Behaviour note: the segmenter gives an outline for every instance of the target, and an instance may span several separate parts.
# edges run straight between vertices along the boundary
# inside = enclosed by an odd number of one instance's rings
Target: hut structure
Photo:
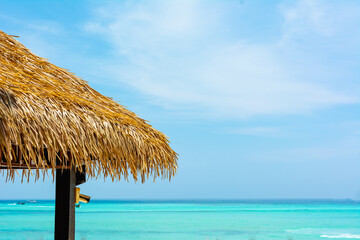
[[[100,176],[109,177],[113,180],[127,179],[132,176],[136,180],[160,177],[169,179],[176,173],[177,165],[177,154],[170,148],[168,138],[162,133],[156,130],[144,120],[110,98],[102,95],[93,89],[83,80],[66,70],[49,63],[46,59],[36,56],[11,36],[0,30],[0,167],[7,175],[8,179],[12,180],[18,175],[24,180],[29,180],[30,176],[34,176],[35,181],[48,174],[56,179],[55,239],[74,239],[75,225],[75,214],[74,205],[75,186],[85,181],[85,171],[88,178],[96,178]]]

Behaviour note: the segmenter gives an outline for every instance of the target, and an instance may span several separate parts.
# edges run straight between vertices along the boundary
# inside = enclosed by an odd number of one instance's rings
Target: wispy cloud
[[[323,142],[314,142],[309,140],[309,143],[300,142],[300,146],[296,147],[286,147],[281,148],[264,150],[259,154],[252,154],[252,157],[248,158],[256,161],[269,162],[305,162],[309,163],[324,162],[330,163],[331,162],[343,162],[346,166],[345,162],[353,163],[354,159],[359,159],[360,155],[360,150],[358,147],[360,142],[358,136],[356,137],[347,137],[339,139],[330,139],[329,141],[323,140]]]
[[[359,44],[352,40],[346,40],[346,36],[351,33],[340,30],[341,26],[335,21],[327,21],[334,17],[343,24],[355,27],[360,20],[360,14],[344,15],[342,3],[317,2],[306,0],[290,5],[279,5],[279,16],[282,20],[280,24],[281,32],[256,43],[249,41],[249,36],[241,34],[244,29],[239,28],[239,21],[246,19],[234,19],[244,12],[246,3],[240,4],[236,1],[176,1],[150,1],[134,2],[126,1],[97,8],[94,12],[94,19],[86,24],[85,29],[90,32],[99,34],[112,43],[118,59],[107,67],[116,80],[126,83],[149,97],[156,104],[162,104],[164,107],[182,109],[219,118],[239,118],[257,115],[290,114],[300,114],[341,104],[359,103],[359,86],[354,87],[354,77],[358,77],[358,73],[353,69],[348,69],[345,65],[359,60],[359,56],[350,56],[347,47],[360,50]],[[257,29],[255,24],[247,27]],[[257,9],[249,9],[255,13]]]
[[[352,20],[359,20],[359,14],[360,6],[353,1],[331,2],[324,0],[300,0],[290,5],[286,1],[279,6],[283,15],[285,21],[284,22],[285,33],[294,35],[305,36],[309,33],[327,36],[342,36],[338,34],[343,32],[346,36],[359,34],[359,30],[351,28],[360,24],[358,23],[351,23]]]
[[[275,127],[261,127],[257,126],[259,127],[252,127],[242,128],[232,129],[224,131],[223,132],[227,134],[243,135],[262,136],[268,137],[272,137],[281,135],[281,131],[279,128]]]

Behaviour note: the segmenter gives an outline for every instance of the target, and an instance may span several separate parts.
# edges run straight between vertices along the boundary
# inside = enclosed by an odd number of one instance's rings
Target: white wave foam
[[[328,238],[332,238],[347,239],[360,239],[360,235],[346,233],[344,234],[328,235],[322,235],[319,237]]]

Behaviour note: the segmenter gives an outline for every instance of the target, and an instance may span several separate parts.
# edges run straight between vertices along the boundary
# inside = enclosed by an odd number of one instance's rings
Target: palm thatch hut
[[[100,176],[111,177],[113,181],[122,179],[131,176],[136,180],[140,178],[142,182],[149,177],[157,177],[170,178],[175,174],[177,167],[177,154],[170,148],[168,138],[135,114],[111,99],[102,95],[93,89],[83,80],[66,70],[49,63],[46,59],[36,56],[12,37],[0,31],[0,169],[6,171],[9,179],[14,179],[19,168],[23,179],[29,179],[30,175],[35,174],[35,181],[49,172],[56,178],[56,198],[55,239],[74,239],[74,189],[77,180],[75,176],[86,171],[89,178]]]

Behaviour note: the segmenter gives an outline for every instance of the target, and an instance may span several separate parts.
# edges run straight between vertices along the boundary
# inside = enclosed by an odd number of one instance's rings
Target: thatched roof
[[[111,99],[102,95],[93,89],[83,80],[66,70],[49,63],[46,59],[36,56],[12,37],[0,31],[0,158],[6,165],[10,178],[14,179],[14,171],[16,164],[27,165],[23,175],[28,176],[30,169],[36,168],[36,179],[38,178],[40,169],[51,169],[53,174],[55,168],[66,168],[70,166],[80,169],[82,165],[86,165],[87,173],[91,178],[99,175],[110,176],[114,181],[132,174],[135,180],[140,176],[142,180],[150,176],[161,176],[170,178],[177,170],[177,154],[170,148],[168,138],[135,114]]]

